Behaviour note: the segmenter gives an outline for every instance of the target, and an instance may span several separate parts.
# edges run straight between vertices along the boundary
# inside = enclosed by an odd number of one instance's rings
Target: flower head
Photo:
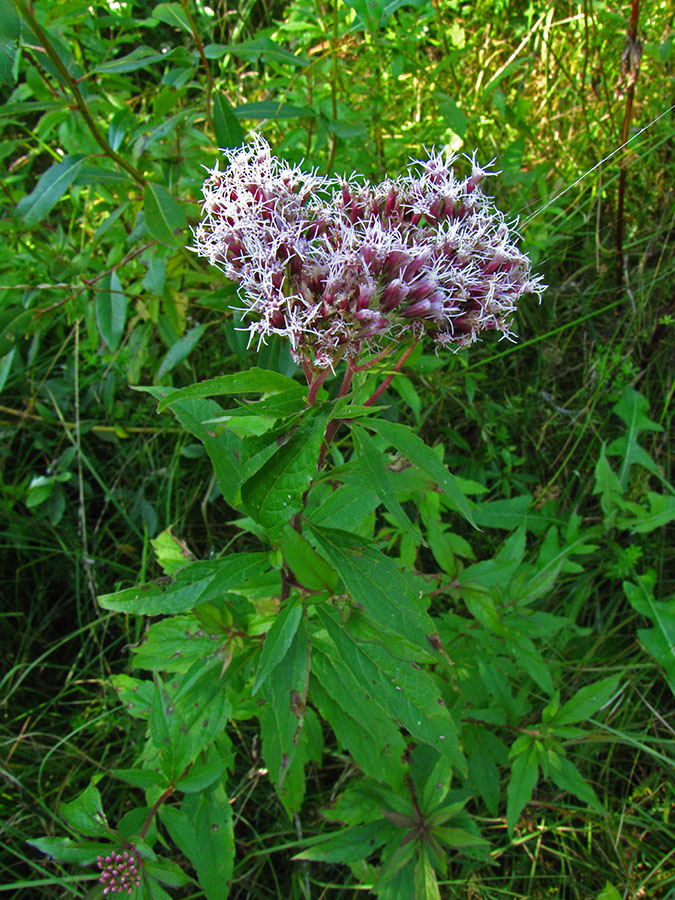
[[[141,883],[141,876],[136,855],[125,850],[121,853],[115,851],[106,857],[98,856],[97,865],[101,873],[99,880],[104,885],[103,892],[104,897],[110,893],[126,893],[130,896]]]
[[[463,347],[474,341],[482,330],[495,329],[510,337],[511,318],[523,293],[541,294],[545,286],[530,274],[530,261],[516,246],[517,234],[479,185],[490,172],[471,158],[471,173],[461,181],[454,174],[455,155],[431,151],[425,161],[411,163],[407,175],[375,185],[358,177],[328,179],[277,160],[262,137],[256,135],[245,147],[225,151],[230,166],[222,173],[216,164],[204,183],[203,221],[196,230],[193,249],[239,284],[251,335],[261,342],[274,333],[289,338],[294,359],[322,368],[333,366],[341,356],[356,357],[364,346],[373,350],[384,340],[428,335],[440,346]]]

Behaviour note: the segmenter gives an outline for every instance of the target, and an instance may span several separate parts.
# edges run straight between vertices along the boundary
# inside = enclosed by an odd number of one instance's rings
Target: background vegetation
[[[406,370],[385,397],[431,443],[443,443],[450,471],[479,485],[494,514],[479,537],[457,524],[453,551],[459,558],[488,557],[518,524],[528,528],[528,550],[535,554],[545,535],[535,518],[598,529],[595,540],[546,598],[545,609],[576,624],[576,637],[549,642],[562,682],[578,685],[620,672],[625,686],[620,702],[575,752],[603,807],[600,814],[549,783],[539,789],[509,841],[502,805],[476,810],[494,847],[489,863],[454,869],[442,890],[447,898],[664,898],[675,895],[674,761],[675,599],[673,592],[672,467],[674,208],[672,12],[664,1],[644,8],[632,43],[630,4],[427,0],[270,3],[244,0],[233,10],[221,2],[17,2],[0,6],[1,137],[5,207],[0,226],[0,492],[4,673],[1,684],[2,888],[22,897],[87,896],[93,873],[51,863],[25,841],[60,832],[59,807],[96,774],[131,765],[143,736],[121,708],[109,676],[130,670],[128,647],[140,639],[144,623],[100,610],[95,596],[162,575],[149,542],[169,526],[199,559],[220,551],[237,532],[202,448],[132,385],[181,385],[241,369],[255,357],[233,319],[236,290],[184,248],[198,217],[203,165],[212,166],[219,147],[237,146],[251,129],[261,129],[278,155],[328,171],[396,175],[427,146],[443,144],[496,161],[503,174],[490,183],[501,208],[521,217],[525,247],[550,286],[541,304],[526,303],[519,313],[517,346],[489,343]],[[234,897],[300,896],[309,880],[313,897],[353,897],[354,873],[339,865],[298,870],[286,848],[300,837],[262,774],[254,727],[233,734],[250,761],[230,782],[238,855]],[[305,838],[324,830],[323,812],[353,763],[328,747],[323,767],[311,776],[301,824]],[[128,810],[132,790],[106,778],[100,784],[111,820]],[[258,365],[293,374],[285,348],[272,343],[255,356]],[[627,527],[624,502],[658,518],[659,528]],[[640,604],[624,584],[643,585],[652,605]],[[618,488],[601,465],[607,458],[621,468]],[[392,553],[405,559],[418,550],[392,539]],[[620,415],[630,397],[633,420]]]

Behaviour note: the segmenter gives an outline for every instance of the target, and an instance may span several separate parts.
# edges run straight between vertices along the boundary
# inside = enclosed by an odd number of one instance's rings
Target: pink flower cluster
[[[123,853],[113,853],[107,857],[98,856],[97,865],[101,873],[99,881],[104,884],[103,895],[117,892],[131,895],[141,882],[141,875],[137,865],[138,860],[134,854],[124,850]]]
[[[371,350],[380,346],[383,339],[398,340],[429,335],[439,346],[463,347],[473,342],[482,330],[496,329],[509,336],[512,315],[522,294],[541,294],[544,284],[530,273],[530,262],[513,241],[518,237],[479,185],[488,172],[471,159],[471,174],[460,181],[451,168],[457,157],[447,152],[430,152],[428,160],[411,163],[407,175],[375,185],[357,176],[328,179],[276,159],[264,139],[256,135],[245,147],[226,151],[228,170],[211,169],[203,187],[203,220],[195,231],[192,249],[237,282],[250,319],[248,330],[260,342],[274,333],[289,338],[294,359],[320,368],[333,367],[341,357],[356,358],[364,346]]]

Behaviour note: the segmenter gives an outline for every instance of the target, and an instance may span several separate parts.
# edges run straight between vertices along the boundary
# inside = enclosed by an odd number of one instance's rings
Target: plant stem
[[[46,33],[38,23],[24,0],[13,0],[18,11],[28,24],[30,28],[40,40],[44,51],[60,72],[71,91],[78,107],[92,135],[105,154],[129,173],[136,182],[142,186],[146,186],[146,180],[142,173],[115,151],[101,133],[90,113],[79,89],[79,85],[69,72],[51,43]]]
[[[627,36],[626,47],[622,59],[622,69],[625,65],[625,72],[627,80],[626,103],[621,141],[622,148],[626,146],[631,121],[635,87],[638,75],[642,51],[642,44],[637,39],[637,27],[639,12],[639,0],[632,0],[631,20]],[[623,282],[623,243],[624,221],[624,200],[627,172],[625,151],[620,163],[620,173],[618,189],[616,229],[616,277],[617,285],[621,286]]]

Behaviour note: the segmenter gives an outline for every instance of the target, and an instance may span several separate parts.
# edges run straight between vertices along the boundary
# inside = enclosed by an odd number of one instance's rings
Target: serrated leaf
[[[222,395],[253,393],[273,394],[288,391],[305,391],[299,383],[288,377],[273,371],[254,367],[246,371],[213,378],[167,394],[161,398],[158,407],[158,412],[174,405],[178,402]]]
[[[214,759],[203,763],[199,762],[192,766],[188,774],[177,783],[177,790],[184,793],[196,793],[210,787],[217,781],[222,781],[225,776],[227,770],[229,759]]]
[[[240,438],[230,431],[220,431],[215,427],[204,424],[209,420],[214,419],[223,414],[222,408],[212,400],[187,400],[173,404],[172,412],[182,426],[202,442],[212,463],[219,486],[226,501],[232,505],[238,505],[238,493],[240,485],[239,459],[242,443]],[[156,399],[160,400],[179,392],[167,387],[144,386],[135,388],[151,394]]]
[[[157,372],[157,378],[158,380],[171,371],[177,365],[183,362],[195,348],[207,328],[207,325],[197,325],[191,329],[177,341],[169,350],[162,361]]]
[[[41,175],[36,186],[30,194],[21,198],[17,206],[17,211],[27,225],[35,225],[43,219],[68,190],[82,167],[87,157],[83,155],[65,156],[60,162],[56,163]]]
[[[104,608],[116,611],[150,615],[168,615],[186,611],[198,604],[222,595],[232,589],[241,587],[251,578],[265,570],[268,556],[264,553],[229,554],[220,560],[192,564],[184,573],[165,589],[155,584],[148,584],[97,597],[99,604]]]
[[[304,795],[303,752],[299,755],[300,769],[293,765],[300,746],[305,714],[304,699],[307,683],[310,658],[309,630],[306,619],[302,616],[291,644],[274,671],[274,678],[265,681],[264,692],[267,703],[261,712],[262,748],[264,760],[281,801],[289,814],[299,809]]]
[[[616,675],[606,678],[580,689],[575,696],[564,704],[550,722],[551,727],[568,725],[587,720],[610,701],[617,691],[621,675]]]
[[[432,647],[428,640],[436,634],[436,628],[392,560],[368,542],[351,534],[333,529],[322,528],[309,521],[310,526],[323,550],[335,569],[340,575],[347,589],[357,604],[363,608],[369,620],[376,626],[403,638],[429,651]]]
[[[234,842],[232,810],[224,791],[220,786],[197,794],[188,795],[183,805],[183,809],[192,829],[192,839],[187,846],[179,845],[187,855],[197,872],[199,883],[208,900],[224,900],[228,893],[228,885],[233,873],[234,859]]]
[[[310,690],[311,701],[334,731],[339,746],[345,748],[366,775],[388,784],[396,790],[401,789],[404,783],[405,768],[403,762],[406,745],[398,727],[370,695],[367,686],[338,658],[332,653],[323,652],[320,646],[312,644],[312,678]]]
[[[513,830],[522,811],[532,798],[533,792],[538,779],[539,770],[537,758],[537,752],[534,742],[530,741],[529,746],[515,757],[511,765],[511,773],[507,790],[507,826],[509,837],[513,835]]]
[[[158,788],[166,788],[169,784],[168,779],[158,772],[142,769],[130,768],[132,769],[114,769],[110,771],[112,775],[130,785],[144,789]]]
[[[379,419],[369,419],[364,421],[366,427],[375,431],[383,437],[414,465],[426,474],[443,489],[456,508],[465,519],[475,526],[474,519],[465,496],[459,487],[455,479],[429,446],[425,444],[409,427]]]
[[[104,288],[96,294],[95,306],[96,320],[99,333],[110,350],[114,352],[117,348],[125,329],[127,308],[127,297],[123,291],[119,277],[114,270],[104,281]]]
[[[151,237],[163,243],[176,244],[175,231],[186,229],[187,221],[183,210],[171,194],[161,185],[152,182],[148,182],[144,192],[144,208],[146,228]]]
[[[449,759],[460,773],[466,774],[466,763],[460,749],[456,727],[452,718],[445,707],[435,684],[427,673],[422,670],[413,668],[408,662],[391,657],[383,646],[373,644],[368,646],[368,652],[347,633],[339,621],[325,606],[318,605],[316,609],[320,620],[332,639],[343,662],[368,689],[369,694],[381,707],[390,718],[401,723],[415,738],[429,744]]]
[[[380,453],[364,428],[353,427],[352,432],[355,442],[355,447],[370,483],[374,488],[385,506],[402,529],[409,534],[420,544],[424,544],[420,531],[411,521],[401,506],[391,486],[391,477]]]
[[[221,149],[237,147],[243,144],[245,139],[245,133],[230,104],[221,92],[216,92],[213,99],[214,128],[218,145]]]
[[[302,603],[297,599],[289,603],[285,607],[276,617],[265,639],[252,690],[254,696],[284,657],[294,638],[303,613]]]
[[[285,524],[303,508],[303,496],[316,473],[319,453],[328,420],[328,412],[323,409],[309,412],[295,429],[289,438],[259,470],[242,485],[241,494],[242,500],[251,517],[264,527],[273,541],[278,537]]]

